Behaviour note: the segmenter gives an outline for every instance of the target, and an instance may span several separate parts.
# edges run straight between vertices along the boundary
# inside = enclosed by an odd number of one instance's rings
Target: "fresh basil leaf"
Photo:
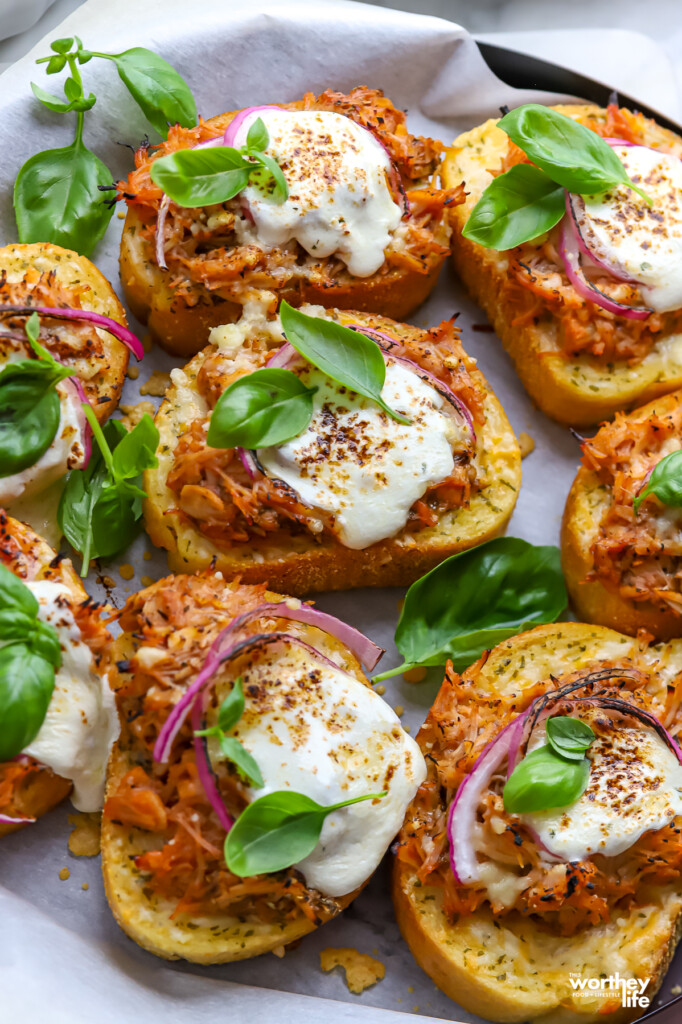
[[[589,725],[581,720],[567,716],[555,716],[547,720],[546,727],[546,736],[548,744],[554,752],[563,757],[572,760],[581,760],[587,750],[595,740],[595,734]]]
[[[388,415],[402,423],[409,423],[410,419],[390,408],[380,396],[385,380],[386,368],[383,354],[379,346],[358,331],[354,331],[331,320],[306,315],[283,301],[280,307],[280,313],[283,330],[288,341],[305,359],[335,381],[356,393],[375,401]]]
[[[225,842],[225,860],[230,871],[240,877],[272,873],[289,867],[306,857],[317,846],[324,821],[328,814],[343,807],[363,801],[382,797],[385,793],[369,794],[324,807],[303,794],[289,791],[277,791],[259,798],[248,805],[229,832]]]
[[[246,145],[247,149],[253,150],[264,151],[267,147],[269,143],[269,134],[265,125],[261,117],[259,117],[250,125],[247,135]]]
[[[71,145],[60,149],[46,150],[36,154],[23,164],[16,179],[14,189],[14,206],[20,242],[51,242],[74,250],[88,257],[105,232],[113,211],[102,200],[98,186],[111,184],[112,174],[97,156],[85,147],[78,136]]]
[[[461,671],[479,657],[483,651],[532,626],[555,621],[567,605],[567,595],[561,570],[559,549],[553,546],[534,546],[519,538],[502,537],[450,557],[411,586],[408,590],[395,634],[396,646],[405,660],[403,664],[373,678],[376,682],[418,666],[444,665],[450,658],[456,670]]]
[[[197,109],[190,88],[181,76],[169,63],[156,53],[141,47],[136,47],[115,55],[94,54],[98,56],[107,56],[114,61],[120,77],[148,120],[159,134],[165,139],[168,133],[168,125],[178,124],[189,129],[197,124]]]
[[[4,564],[0,563],[0,608],[4,611],[16,611],[27,616],[32,620],[36,619],[39,609],[39,603],[29,588],[12,572]]]
[[[6,643],[14,641],[25,640],[31,632],[35,624],[35,618],[15,608],[0,608],[0,642]],[[2,580],[0,577],[0,588],[2,585]]]
[[[109,477],[108,470],[99,446],[94,446],[87,468],[70,472],[58,508],[57,519],[61,530],[72,547],[82,555],[83,563],[81,575],[86,575],[92,558],[97,556],[93,553],[94,540],[92,526],[95,506]],[[104,435],[110,447],[114,447],[120,437],[119,431],[126,432],[120,421],[110,420],[104,428]]]
[[[53,111],[63,113],[68,112],[74,109],[74,103],[67,100],[63,100],[56,96],[44,90],[35,83],[31,82],[31,88],[35,96],[44,106]]]
[[[568,191],[579,194],[601,193],[619,184],[626,184],[645,198],[645,193],[631,182],[623,164],[614,151],[597,133],[565,115],[540,104],[526,104],[511,111],[498,122],[498,126],[519,146],[532,162]]]
[[[2,724],[0,731],[0,761],[8,761],[21,752],[35,738],[44,720],[55,685],[55,671],[53,666],[23,643],[14,643],[0,649],[0,720]]]
[[[219,741],[222,755],[236,767],[238,773],[247,783],[255,788],[263,788],[264,782],[258,765],[253,757],[236,737],[225,736],[221,733]]]
[[[313,396],[318,388],[307,388],[293,371],[276,368],[264,368],[233,381],[218,400],[211,416],[206,443],[215,448],[233,448],[238,446],[248,448],[266,447],[283,443],[301,433],[311,421],[313,410]]]
[[[152,468],[158,465],[158,459],[156,453],[159,442],[159,432],[151,416],[145,413],[132,431],[120,434],[120,438],[112,449],[112,457],[115,479],[119,481],[138,477],[144,470]]]
[[[285,201],[288,197],[289,193],[287,181],[279,165],[274,158],[265,153],[249,151],[249,155],[263,166],[261,170],[252,171],[250,183],[258,188],[266,197],[279,204]]]
[[[671,453],[660,460],[654,468],[645,487],[633,500],[633,507],[636,515],[644,499],[653,493],[667,507],[682,507],[682,449]]]
[[[235,726],[243,714],[245,703],[243,691],[243,681],[242,677],[238,677],[234,683],[233,688],[223,701],[219,709],[218,716],[218,728],[224,732],[227,732]]]
[[[526,164],[517,164],[505,173],[495,178],[487,187],[473,209],[462,231],[464,237],[487,248],[504,251],[536,238],[556,225],[565,214],[565,191],[539,168]]]
[[[59,427],[61,412],[60,398],[54,387],[56,382],[54,369],[38,361],[22,360],[5,366],[0,373],[0,468],[0,477],[12,476],[34,465],[47,450],[54,439]]]
[[[588,786],[591,763],[584,757],[578,762],[564,760],[552,751],[549,746],[542,746],[522,759],[506,782],[503,792],[504,807],[508,813],[517,814],[536,812],[568,806],[578,800]]]
[[[38,655],[48,662],[57,670],[62,664],[62,653],[59,635],[52,624],[37,619],[34,623],[31,631],[26,640],[27,645],[33,653]]]
[[[131,494],[125,486],[107,482],[103,488],[94,506],[90,527],[92,535],[92,543],[91,558],[111,558],[129,546],[137,535],[140,527],[141,505],[137,498],[137,494]]]
[[[65,37],[53,41],[50,45],[50,49],[54,52],[60,54],[67,54],[70,50],[74,42],[73,37]]]
[[[241,192],[248,183],[253,166],[236,148],[222,147],[181,150],[153,161],[150,172],[152,180],[174,201],[184,207],[199,207],[224,202]]]

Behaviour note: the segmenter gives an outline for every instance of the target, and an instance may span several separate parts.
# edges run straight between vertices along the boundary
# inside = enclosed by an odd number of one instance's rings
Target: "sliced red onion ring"
[[[92,323],[97,327],[111,334],[128,347],[139,361],[144,357],[144,350],[142,344],[130,330],[107,316],[92,311],[65,307],[56,308],[37,306],[0,305],[0,319],[6,316],[21,315],[29,316],[33,313],[53,318],[74,321],[83,321]]]
[[[253,114],[268,110],[282,110],[282,107],[271,105],[258,106],[245,108],[237,112],[234,117],[228,125],[225,131],[222,144],[226,146],[234,146],[236,137],[240,128],[246,119]]]
[[[71,376],[63,381],[64,385],[74,391],[76,396],[76,407],[78,415],[79,427],[84,453],[83,461],[80,468],[86,468],[89,463],[92,451],[92,429],[83,409],[82,403],[90,404],[89,403],[81,382],[79,378],[75,376]]]
[[[620,281],[632,284],[639,284],[633,279],[624,275],[616,265],[608,262],[602,258],[596,256],[589,248],[585,241],[581,230],[580,219],[577,208],[582,200],[581,196],[566,192],[565,197],[566,210],[571,220],[572,229],[581,252],[606,273]]]
[[[280,348],[278,348],[266,363],[266,367],[271,368],[284,368],[289,364],[297,359],[302,358],[295,348],[289,342],[285,342]]]
[[[407,219],[410,214],[410,209],[409,200],[396,164],[389,149],[377,134],[369,128],[363,125],[359,125],[369,132],[377,143],[382,147],[389,161],[389,172],[388,170],[389,181],[394,191],[400,195],[403,208],[403,219]]]
[[[254,454],[251,450],[245,449],[241,447],[237,447],[235,450],[244,468],[250,479],[255,479],[259,472],[259,468]]]
[[[572,218],[564,218],[561,228],[558,250],[565,267],[570,282],[581,297],[599,306],[612,314],[628,319],[639,320],[646,320],[653,311],[646,307],[633,307],[619,302],[607,296],[585,277],[581,264],[579,244],[573,229],[573,223]]]
[[[9,816],[4,814],[0,814],[0,824],[25,824],[34,823],[37,819],[32,817],[17,818]]]
[[[220,794],[215,776],[211,766],[206,745],[206,738],[194,734],[193,741],[197,769],[200,781],[222,827],[229,832],[235,821],[228,812]],[[202,696],[200,693],[195,699],[192,709],[192,724],[194,733],[202,729]]]

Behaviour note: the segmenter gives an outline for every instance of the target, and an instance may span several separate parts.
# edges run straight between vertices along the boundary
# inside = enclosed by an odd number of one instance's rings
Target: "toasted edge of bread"
[[[25,244],[13,243],[0,248],[0,272],[5,271],[9,278],[21,277],[30,266],[41,272],[54,272],[58,281],[65,287],[86,287],[90,290],[83,297],[83,308],[106,316],[122,325],[127,326],[126,314],[110,283],[91,261],[75,252],[50,243],[35,243]],[[130,352],[124,344],[107,332],[99,330],[104,356],[103,365],[89,381],[96,389],[98,398],[109,400],[93,402],[93,411],[101,424],[113,413],[118,404],[128,366]]]
[[[56,553],[28,524],[7,516],[0,509],[0,544],[4,548],[3,541],[8,538],[18,541],[21,548],[21,554],[16,558],[2,560],[4,564],[23,579],[34,580],[45,579],[63,583],[70,589],[75,602],[79,603],[87,599],[87,594],[69,559],[58,560]],[[40,818],[69,795],[72,789],[72,783],[46,768],[33,773],[30,781],[21,792],[21,813],[27,817]],[[26,827],[22,825],[0,824],[0,837]]]
[[[500,286],[508,271],[508,253],[487,249],[462,237],[462,230],[473,207],[492,178],[487,168],[495,166],[506,152],[508,137],[498,126],[495,118],[459,136],[447,151],[442,172],[445,187],[454,187],[465,181],[467,202],[451,210],[453,261],[458,274],[473,298],[484,310],[515,365],[518,375],[531,398],[547,416],[565,425],[588,426],[610,417],[618,410],[640,404],[682,386],[682,335],[669,335],[657,342],[644,360],[632,366],[625,362],[607,366],[588,356],[569,360],[562,353],[550,325],[529,323],[515,326],[512,322],[518,311],[500,296]],[[647,144],[665,144],[682,157],[682,138],[647,120]],[[569,116],[600,112],[601,108],[591,105],[561,105],[553,108]]]
[[[152,338],[169,353],[187,358],[197,353],[207,344],[209,331],[212,327],[235,321],[241,316],[242,305],[220,294],[219,290],[204,289],[203,301],[190,306],[168,283],[170,271],[164,271],[157,265],[153,244],[144,239],[140,231],[142,222],[134,207],[129,207],[123,229],[120,254],[120,275],[124,295],[133,314],[146,325]],[[398,320],[406,319],[431,293],[446,255],[430,254],[420,269],[412,267],[394,267],[365,278],[354,277],[326,287],[301,278],[276,291],[265,289],[276,304],[282,299],[296,306],[306,303],[323,305],[328,308],[351,309],[380,314]],[[206,125],[224,131],[237,112],[231,112],[208,118]],[[447,233],[440,240],[447,247]]]
[[[580,620],[612,628],[634,636],[642,628],[661,641],[682,636],[682,617],[669,608],[664,609],[649,601],[636,601],[623,597],[617,590],[608,588],[598,579],[586,581],[586,577],[593,567],[591,546],[598,533],[602,518],[607,512],[612,499],[611,489],[600,481],[597,473],[581,465],[573,482],[566,503],[562,520],[561,541],[562,566],[572,606]],[[633,422],[646,421],[653,413],[664,415],[674,409],[682,400],[682,390],[658,398],[632,412],[626,417]]]
[[[268,538],[222,550],[172,510],[176,504],[175,496],[166,486],[174,449],[186,423],[202,413],[192,396],[197,396],[195,380],[208,351],[198,354],[184,369],[186,383],[171,385],[155,419],[160,435],[158,466],[145,472],[145,489],[148,496],[145,506],[146,529],[154,544],[169,550],[169,566],[175,572],[191,572],[213,565],[229,579],[239,576],[243,583],[267,582],[281,591],[296,595],[357,587],[408,585],[448,557],[499,535],[504,529],[514,509],[521,482],[521,461],[517,442],[505,414],[487,382],[473,364],[468,367],[473,377],[485,390],[486,425],[477,434],[477,454],[489,483],[472,496],[469,507],[448,511],[435,526],[419,530],[413,537],[406,528],[398,537],[376,543],[365,550],[350,550],[331,538],[319,542],[302,533],[277,542]],[[353,321],[370,320],[366,314],[353,314]],[[380,327],[384,318],[371,317],[372,324]]]
[[[539,1024],[598,1024],[606,1019],[606,999],[575,994],[570,983],[571,972],[588,979],[619,972],[623,977],[650,978],[645,994],[652,999],[660,985],[682,934],[682,885],[678,882],[647,893],[650,903],[617,913],[616,920],[565,937],[538,928],[531,919],[512,913],[495,921],[487,906],[452,923],[443,912],[441,889],[420,884],[409,867],[396,860],[393,869],[393,902],[400,929],[418,964],[449,997],[469,1011],[499,1023],[533,1021]],[[559,663],[564,671],[586,668],[603,659],[638,658],[637,640],[602,627],[569,622],[537,627],[494,647],[477,676],[477,686],[492,692],[517,690],[525,676],[529,684],[547,677]],[[620,1007],[618,993],[607,1019],[614,1024],[629,1024],[646,1010]],[[682,671],[682,641],[660,646],[662,661],[676,659]],[[651,648],[644,666],[651,672]]]

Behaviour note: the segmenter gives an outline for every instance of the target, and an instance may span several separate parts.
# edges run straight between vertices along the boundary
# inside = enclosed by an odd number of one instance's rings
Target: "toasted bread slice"
[[[80,301],[80,308],[102,314],[127,327],[125,311],[110,284],[97,268],[85,256],[49,243],[37,243],[23,244],[13,243],[0,248],[0,277],[24,296],[29,298],[37,285],[44,283],[46,275],[52,275],[53,286]],[[81,357],[74,361],[75,374],[81,381],[87,397],[98,419],[102,423],[110,416],[118,404],[129,361],[129,351],[125,345],[106,331],[96,330],[102,345],[101,355]],[[32,304],[49,306],[55,303],[34,298]],[[59,331],[68,333],[69,323],[62,320]],[[58,350],[55,358],[64,358]],[[40,275],[45,275],[42,282],[38,281]]]
[[[505,413],[482,374],[468,361],[467,368],[473,378],[485,391],[485,425],[477,433],[476,456],[485,485],[471,497],[469,505],[444,512],[435,526],[425,528],[412,535],[407,526],[398,535],[361,550],[350,550],[331,538],[315,539],[309,534],[299,533],[275,540],[266,537],[228,548],[219,548],[176,509],[176,497],[166,485],[177,441],[192,420],[206,414],[206,405],[196,386],[197,376],[212,347],[193,358],[169,389],[155,420],[160,433],[157,467],[145,473],[145,487],[148,497],[145,507],[146,528],[154,544],[169,550],[169,566],[176,572],[190,572],[213,565],[229,579],[238,577],[245,583],[265,582],[293,595],[357,587],[407,585],[451,555],[484,542],[503,531],[513,511],[520,485],[521,472],[519,448]],[[356,313],[344,314],[347,322],[366,323],[376,328],[397,326],[382,318]],[[400,326],[400,330],[409,331],[416,329]]]
[[[0,509],[0,558],[4,564],[23,580],[51,580],[62,583],[68,587],[75,603],[81,603],[89,598],[69,559],[61,559],[51,547],[26,524],[8,516]],[[12,795],[13,817],[40,818],[69,795],[73,784],[44,766],[27,775]],[[24,825],[0,824],[0,836],[21,829]],[[0,762],[0,774],[3,766]]]
[[[610,417],[618,410],[631,407],[678,388],[682,383],[682,334],[661,334],[647,355],[639,362],[602,362],[587,355],[567,359],[557,342],[556,329],[551,317],[519,316],[519,310],[503,287],[509,274],[509,253],[485,248],[462,237],[462,230],[474,206],[492,179],[491,169],[497,168],[507,151],[508,137],[498,126],[496,118],[459,136],[447,152],[442,172],[445,185],[450,188],[465,182],[467,202],[452,209],[453,234],[451,242],[454,264],[458,274],[472,296],[485,311],[514,364],[528,394],[546,415],[566,425],[587,426]],[[682,155],[682,139],[650,120],[645,120],[645,144]],[[553,108],[569,116],[606,113],[593,105],[562,105]]]
[[[561,540],[562,566],[572,605],[579,620],[613,628],[633,636],[642,628],[660,641],[682,636],[682,616],[666,601],[634,600],[623,595],[617,586],[607,587],[598,576],[591,575],[594,569],[592,546],[599,535],[602,521],[614,500],[612,487],[602,481],[594,470],[582,464],[570,489],[563,516]],[[633,437],[652,418],[663,419],[678,409],[682,400],[682,390],[657,399],[631,412],[624,419],[632,428]],[[600,432],[592,441],[598,448]],[[666,532],[672,527],[667,523]]]
[[[462,914],[454,920],[443,911],[443,888],[421,883],[412,867],[396,859],[393,876],[393,900],[399,927],[417,962],[448,996],[467,1010],[497,1023],[534,1021],[555,1024],[597,1024],[606,1018],[616,1024],[627,1024],[645,1012],[643,1008],[623,1007],[618,992],[611,998],[571,985],[571,977],[587,980],[610,975],[649,980],[644,994],[652,1000],[664,977],[682,933],[682,883],[678,880],[661,887],[649,886],[643,890],[643,898],[628,909],[618,909],[610,921],[563,936],[515,911],[494,918],[487,902],[471,914]],[[635,639],[604,628],[574,622],[541,626],[498,645],[463,677],[476,670],[476,687],[483,693],[513,695],[556,673],[586,672],[605,663],[632,666],[649,675],[661,694],[682,672],[682,641],[641,648]]]

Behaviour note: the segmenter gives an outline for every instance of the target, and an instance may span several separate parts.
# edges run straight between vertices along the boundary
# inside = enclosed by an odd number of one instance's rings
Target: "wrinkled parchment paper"
[[[98,859],[74,858],[67,851],[69,806],[63,806],[30,828],[3,840],[0,852],[0,1021],[28,1024],[134,1021],[139,1024],[260,1020],[303,1023],[400,1022],[408,1012],[415,1019],[478,1020],[449,1001],[418,968],[399,935],[391,909],[386,862],[351,908],[280,958],[270,955],[242,963],[209,968],[160,961],[132,944],[115,925],[103,895]],[[397,106],[407,109],[410,129],[450,142],[456,133],[496,114],[499,105],[557,98],[509,89],[490,74],[467,32],[445,21],[351,3],[237,2],[233,0],[89,0],[41,45],[1,76],[2,142],[0,149],[0,233],[2,244],[17,239],[11,205],[12,184],[22,162],[39,149],[65,145],[72,139],[70,119],[48,112],[31,97],[30,80],[49,85],[32,61],[48,52],[49,39],[78,33],[86,47],[116,52],[138,44],[151,47],[173,63],[188,81],[205,116],[240,107],[296,99],[308,90],[347,89],[363,83],[383,88]],[[485,323],[485,316],[470,302],[446,266],[435,294],[413,319],[426,327],[458,311],[465,345],[493,385],[515,429],[532,435],[537,448],[523,463],[523,488],[508,532],[536,543],[557,543],[563,502],[578,462],[578,446],[568,432],[533,410],[495,336],[471,328]],[[108,62],[93,61],[82,68],[86,85],[99,99],[86,119],[85,139],[119,178],[131,167],[131,152],[117,143],[137,145],[149,128]],[[358,626],[388,650],[381,667],[400,663],[392,641],[402,590],[392,589],[322,595],[316,604]],[[121,605],[145,575],[157,578],[166,572],[166,559],[142,535],[129,553],[103,568],[119,585],[105,593],[93,572],[86,584],[93,595]],[[322,974],[318,951],[328,946],[351,946],[378,957],[386,966],[386,978],[359,997],[348,993],[341,970]],[[438,688],[441,670],[431,670],[427,682],[411,686],[400,676],[386,683],[386,700],[405,709],[403,721],[416,733]],[[117,252],[122,222],[116,215],[93,259],[118,289]],[[139,386],[154,369],[168,370],[177,363],[156,348],[142,363],[138,381],[127,380],[122,403],[137,402]],[[682,971],[679,959],[664,987],[665,1000]],[[122,562],[135,565],[136,577],[125,583],[118,571]],[[71,870],[68,880],[57,877],[63,866]]]

